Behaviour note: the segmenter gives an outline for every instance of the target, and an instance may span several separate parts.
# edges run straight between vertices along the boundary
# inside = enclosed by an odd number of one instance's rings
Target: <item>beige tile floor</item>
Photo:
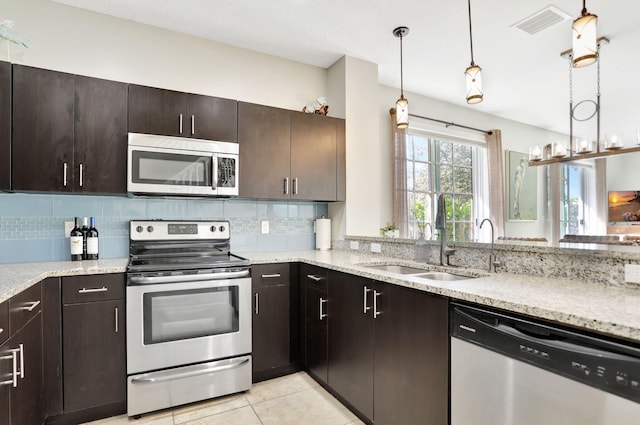
[[[160,412],[144,415],[138,420],[130,419],[125,415],[105,419],[88,423],[92,425],[146,425],[151,424],[160,425],[290,425],[363,425],[359,419],[305,373],[301,372],[252,385],[250,391]]]

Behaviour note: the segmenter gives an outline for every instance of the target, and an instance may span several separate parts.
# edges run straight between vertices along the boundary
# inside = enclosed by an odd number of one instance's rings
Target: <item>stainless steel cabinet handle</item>
[[[119,316],[118,307],[115,307],[115,333],[118,333],[119,331]]]
[[[79,166],[79,183],[80,187],[83,187],[83,166],[82,162]]]
[[[382,294],[379,292],[374,290],[373,305],[373,315],[374,319],[381,315],[382,313],[378,311],[377,301],[378,297]]]
[[[183,132],[183,114],[179,114],[179,133],[182,134]]]
[[[323,313],[323,306],[327,301],[326,299],[320,298],[319,303],[319,319],[322,321],[326,316],[327,318],[327,314]]]
[[[4,329],[2,328],[0,328],[0,334],[4,332]]]
[[[23,310],[27,310],[25,311],[31,312],[39,305],[41,301],[34,301],[34,302],[26,303],[31,305],[20,308]]]
[[[191,115],[191,135],[195,135],[195,115]]]
[[[317,282],[322,281],[323,279],[323,277],[321,277],[314,275],[307,275],[307,279],[308,278]]]
[[[81,294],[90,293],[107,292],[108,290],[109,289],[103,286],[104,287],[98,288],[88,288],[90,289],[84,288],[83,288],[77,291]]]
[[[0,357],[0,360],[12,360],[13,365],[12,374],[12,379],[10,380],[0,381],[0,386],[9,385],[14,386],[12,387],[17,387],[17,373],[18,375],[17,366],[17,353],[19,349],[11,349],[6,352],[11,354]]]
[[[287,178],[284,178],[284,194],[288,194],[289,192],[289,177],[285,177]]]
[[[63,186],[66,187],[67,185],[67,172],[68,166],[66,162],[63,165]]]
[[[262,274],[261,277],[264,278],[274,278],[281,277],[281,275],[280,273],[277,273],[273,274]]]
[[[294,178],[293,181],[293,194],[296,195],[297,195],[298,191],[298,178]]]
[[[366,286],[364,286],[363,289],[363,313],[366,314],[371,308],[371,307],[367,305],[367,294],[372,291]]]
[[[255,306],[254,311],[257,316],[259,313],[259,295],[257,292],[254,294]]]
[[[20,354],[20,372],[19,372],[21,380],[22,379],[24,379],[24,344],[19,344],[19,348],[18,350]]]

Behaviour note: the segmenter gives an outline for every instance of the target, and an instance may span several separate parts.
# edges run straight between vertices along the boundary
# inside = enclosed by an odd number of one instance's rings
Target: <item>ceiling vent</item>
[[[570,19],[570,15],[551,5],[525,18],[511,26],[513,28],[517,28],[528,33],[528,34],[533,35],[538,33],[556,24]]]

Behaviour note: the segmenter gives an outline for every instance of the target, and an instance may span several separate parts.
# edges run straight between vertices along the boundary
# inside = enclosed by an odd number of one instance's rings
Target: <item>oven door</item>
[[[131,193],[143,193],[194,195],[206,195],[210,196],[217,195],[216,184],[216,176],[218,165],[213,152],[174,149],[168,148],[129,145],[128,150],[128,169],[127,190]]]
[[[206,275],[180,276],[181,282],[148,284],[148,278],[128,277],[127,296],[127,374],[144,372],[251,353],[251,281],[250,277],[214,280],[206,280]],[[166,276],[167,281],[176,280],[175,276]],[[158,280],[164,277],[152,278]]]

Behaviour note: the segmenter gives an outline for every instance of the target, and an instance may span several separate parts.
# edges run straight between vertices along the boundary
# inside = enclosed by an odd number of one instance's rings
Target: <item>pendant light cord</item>
[[[401,33],[399,37],[400,39],[400,54],[401,58],[400,62],[401,70],[401,96],[402,100],[404,98],[403,91],[403,45],[402,41],[403,37]]]
[[[586,16],[588,14],[586,6],[586,0],[583,0],[583,8],[581,14],[582,12],[582,16]]]
[[[473,51],[472,28],[471,9],[470,0],[468,0],[468,7],[469,23],[470,43],[471,63],[472,66],[476,64],[474,62]]]

